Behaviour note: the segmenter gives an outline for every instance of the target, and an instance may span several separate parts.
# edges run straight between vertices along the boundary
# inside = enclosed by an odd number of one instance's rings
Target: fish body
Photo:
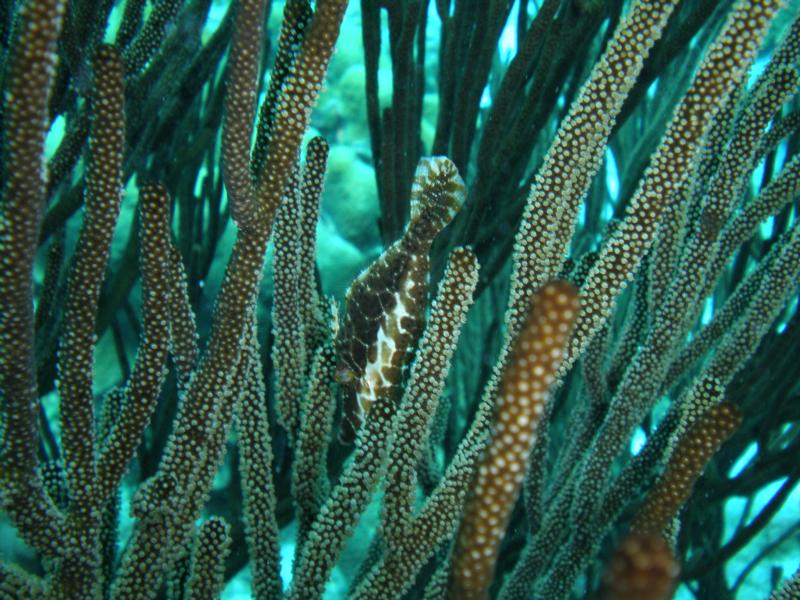
[[[429,251],[435,238],[455,216],[463,203],[465,195],[464,184],[454,164],[446,157],[429,157],[421,159],[412,184],[410,220],[401,238],[394,243],[353,282],[346,295],[344,320],[336,342],[338,359],[336,377],[345,390],[343,427],[340,436],[343,442],[351,442],[373,403],[380,397],[396,399],[405,369],[412,359],[423,327],[430,267]]]

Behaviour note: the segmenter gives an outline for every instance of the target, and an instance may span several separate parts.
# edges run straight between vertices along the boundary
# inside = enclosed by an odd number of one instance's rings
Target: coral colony
[[[7,0],[0,11],[2,87],[0,241],[0,599],[206,598],[669,599],[798,598],[800,439],[800,97],[800,3],[793,0],[435,0],[315,0],[118,0]]]

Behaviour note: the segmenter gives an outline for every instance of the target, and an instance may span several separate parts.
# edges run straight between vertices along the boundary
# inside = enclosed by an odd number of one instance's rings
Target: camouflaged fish
[[[414,176],[411,194],[410,219],[402,237],[389,248],[353,282],[346,296],[344,322],[336,341],[338,361],[336,379],[345,389],[343,424],[339,439],[350,443],[374,401],[379,397],[393,397],[397,395],[404,371],[414,354],[422,329],[430,268],[429,251],[435,237],[454,217],[465,200],[465,186],[454,164],[445,157],[429,157],[420,160]]]

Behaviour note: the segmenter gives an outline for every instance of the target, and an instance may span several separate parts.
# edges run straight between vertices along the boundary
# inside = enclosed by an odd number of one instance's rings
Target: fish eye
[[[335,381],[342,385],[350,384],[354,382],[355,378],[355,374],[353,370],[347,367],[338,367],[335,373]]]

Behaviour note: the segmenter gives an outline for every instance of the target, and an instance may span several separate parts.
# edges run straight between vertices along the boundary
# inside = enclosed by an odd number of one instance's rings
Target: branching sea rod
[[[269,0],[121,2],[21,0],[0,11],[0,64],[2,68],[0,244],[0,598],[212,598],[222,595],[260,598],[671,598],[678,590],[698,598],[791,597],[798,586],[795,540],[800,521],[783,509],[800,482],[800,316],[800,181],[798,89],[800,62],[800,6],[796,0],[691,0],[424,2]],[[279,33],[269,17],[283,11]]]

